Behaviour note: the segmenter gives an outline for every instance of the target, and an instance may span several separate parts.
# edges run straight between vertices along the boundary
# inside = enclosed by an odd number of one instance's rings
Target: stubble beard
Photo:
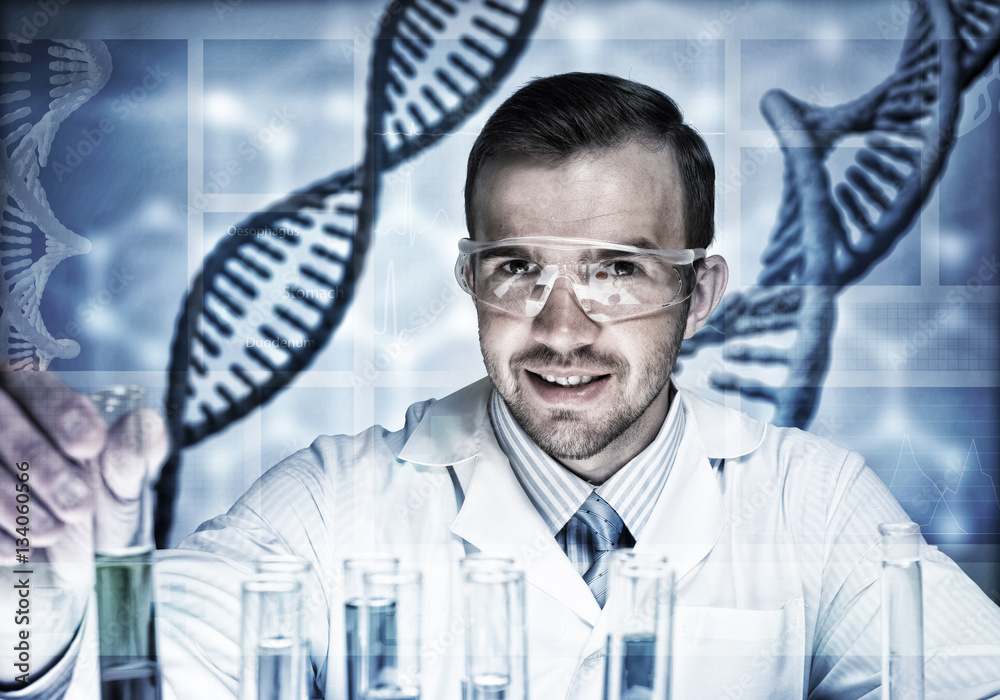
[[[488,374],[517,422],[532,441],[553,458],[560,460],[586,460],[611,447],[626,448],[636,439],[640,420],[667,386],[677,357],[684,330],[682,323],[677,325],[672,337],[641,365],[634,367],[617,355],[599,354],[587,347],[563,357],[545,346],[538,346],[512,356],[506,367],[490,352],[480,333],[481,349]],[[613,404],[602,415],[589,419],[584,412],[571,409],[537,409],[530,404],[526,396],[526,390],[516,380],[528,362],[568,367],[581,364],[599,367],[614,375],[618,384],[618,393]],[[629,390],[629,381],[634,371],[639,380],[634,389]]]

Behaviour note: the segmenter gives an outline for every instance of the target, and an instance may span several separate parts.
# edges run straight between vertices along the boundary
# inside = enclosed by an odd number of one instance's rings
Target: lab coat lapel
[[[724,505],[716,473],[706,455],[698,425],[685,405],[685,417],[686,425],[674,464],[646,525],[635,547],[638,552],[653,552],[665,554],[672,565],[678,582],[709,554],[715,545],[724,526]],[[588,655],[604,647],[611,621],[607,605],[599,618],[583,653]]]
[[[689,429],[684,431],[675,462],[636,547],[640,551],[655,551],[665,553],[674,568],[676,578],[679,582],[712,550],[723,528],[724,522],[723,500],[716,473],[706,455],[697,430]]]
[[[569,608],[590,625],[597,623],[601,610],[589,588],[572,565],[518,482],[506,456],[496,441],[487,416],[482,431],[479,455],[473,464],[463,464],[456,468],[465,496],[464,504],[452,524],[452,531],[485,553],[512,556],[524,566],[526,581]]]
[[[684,414],[685,424],[675,462],[636,547],[640,551],[656,551],[665,553],[674,568],[677,582],[681,582],[713,549],[725,525],[725,510],[718,468],[726,460],[735,460],[755,450],[763,441],[766,425],[682,389],[678,394]]]
[[[569,608],[590,625],[595,624],[601,611],[589,588],[582,580],[517,481],[509,462],[496,440],[487,411],[487,403],[493,387],[488,379],[484,379],[430,405],[416,424],[399,453],[397,459],[428,467],[452,467],[459,480],[464,501],[451,526],[452,532],[483,552],[513,557],[524,566],[526,581]]]

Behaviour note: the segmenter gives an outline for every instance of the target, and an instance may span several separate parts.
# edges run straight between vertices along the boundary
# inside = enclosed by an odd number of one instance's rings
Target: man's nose
[[[534,340],[556,351],[565,353],[594,342],[601,331],[601,326],[586,314],[578,301],[570,280],[560,277],[555,282],[541,311],[534,317],[532,331]]]

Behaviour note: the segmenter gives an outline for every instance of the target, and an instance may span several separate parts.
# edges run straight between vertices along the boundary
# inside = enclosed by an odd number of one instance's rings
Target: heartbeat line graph
[[[419,228],[414,225],[415,216],[413,211],[411,173],[407,171],[401,175],[404,181],[404,190],[402,199],[402,227],[390,226],[374,228],[376,237],[398,236],[408,239],[409,248],[415,248],[417,238],[429,230],[438,229],[442,232],[441,239],[450,241],[454,240],[452,223],[445,209],[439,207],[428,224]],[[395,258],[391,256],[385,267],[385,279],[383,287],[382,321],[381,328],[373,331],[377,335],[384,335],[388,332],[391,318],[392,340],[399,341],[406,335],[411,335],[428,324],[424,323],[399,330],[398,317],[398,302],[396,281]]]
[[[439,221],[443,221],[443,230],[447,239],[451,240],[453,228],[450,218],[444,208],[439,208],[435,213],[428,224],[420,228],[414,227],[414,218],[412,202],[411,172],[397,174],[404,180],[404,190],[402,200],[402,215],[403,223],[402,228],[395,226],[377,227],[373,229],[376,236],[401,236],[409,239],[409,247],[415,247],[417,237],[426,232],[439,226]]]
[[[995,534],[988,528],[1000,515],[1000,495],[993,477],[984,470],[975,439],[971,441],[961,468],[956,474],[945,474],[939,469],[925,468],[917,458],[908,433],[902,439],[898,459],[890,477],[885,480],[889,489],[913,520],[927,533],[946,535],[960,534],[965,535]]]
[[[396,293],[395,274],[394,260],[389,260],[386,267],[383,308],[383,322],[381,330],[374,330],[376,335],[384,335],[388,329],[390,314],[392,319],[392,338],[397,341],[399,337],[398,330],[398,305]]]

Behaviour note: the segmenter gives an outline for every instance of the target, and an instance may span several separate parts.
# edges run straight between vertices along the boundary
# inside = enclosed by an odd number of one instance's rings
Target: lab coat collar
[[[483,420],[487,413],[487,402],[494,387],[488,376],[430,405],[426,410],[397,456],[398,460],[420,465],[445,467],[454,466],[472,459],[478,455],[483,434]],[[487,419],[485,429],[492,435],[492,428]]]
[[[453,466],[465,498],[450,530],[483,552],[514,557],[524,565],[526,580],[565,605],[594,628],[588,648],[603,643],[607,618],[521,487],[495,437],[486,409],[493,384],[486,378],[430,405],[398,454],[399,460],[427,466]],[[682,390],[676,394],[686,412],[687,425],[674,466],[636,549],[664,552],[673,564],[678,581],[695,567],[713,549],[724,524],[723,502],[716,474],[709,460],[734,458],[752,452],[763,440],[765,426],[736,412]]]
[[[697,429],[706,457],[712,460],[734,459],[749,454],[758,448],[764,440],[767,424],[755,420],[746,415],[689,391],[682,390],[677,393],[684,403],[688,418],[693,420],[696,426],[689,426]]]

